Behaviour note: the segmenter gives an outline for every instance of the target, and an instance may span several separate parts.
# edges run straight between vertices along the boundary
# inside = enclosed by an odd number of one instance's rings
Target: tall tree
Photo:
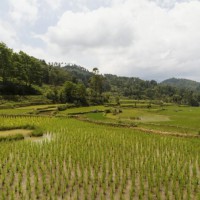
[[[0,76],[2,77],[3,83],[6,83],[12,75],[12,66],[11,62],[12,50],[7,47],[4,43],[0,43]]]
[[[93,75],[90,79],[90,87],[98,94],[96,95],[101,95],[103,91],[103,84],[104,78],[103,76],[99,74],[99,72],[98,68],[94,68],[93,71]]]

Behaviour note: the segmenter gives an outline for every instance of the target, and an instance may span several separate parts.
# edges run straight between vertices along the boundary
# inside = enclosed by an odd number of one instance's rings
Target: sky
[[[159,81],[173,77],[190,79],[200,81],[200,0],[0,0],[0,40],[15,51],[21,50],[39,59],[44,59],[48,62],[55,62],[74,63],[82,66],[91,71],[96,66],[102,74],[109,73],[122,76],[137,77],[147,80],[153,79]]]

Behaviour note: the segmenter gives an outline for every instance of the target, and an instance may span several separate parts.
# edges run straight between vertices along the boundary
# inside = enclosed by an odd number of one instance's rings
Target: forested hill
[[[83,67],[79,66],[75,64],[68,64],[62,68],[64,69],[64,70],[71,74],[73,82],[74,81],[80,81],[84,83],[84,85],[88,85],[89,81],[89,80],[92,76],[93,74]]]
[[[200,83],[192,80],[186,79],[171,78],[166,80],[165,80],[160,84],[165,85],[167,85],[175,87],[182,89],[187,89],[195,91],[200,91]]]
[[[122,77],[110,74],[106,74],[102,75],[98,68],[94,68],[91,72],[80,66],[73,64],[69,64],[63,67],[60,67],[64,64],[59,62],[48,63],[44,60],[41,60],[29,55],[21,50],[18,54],[4,44],[0,42],[0,99],[7,95],[41,95],[55,103],[95,104],[101,104],[105,102],[109,102],[110,97],[126,97],[132,99],[143,99],[156,100],[168,102],[174,102],[180,104],[187,104],[197,106],[200,104],[200,90],[192,90],[192,86],[185,88],[176,87],[164,83],[159,84],[154,80],[148,81],[133,77]],[[192,85],[187,82],[185,85]]]

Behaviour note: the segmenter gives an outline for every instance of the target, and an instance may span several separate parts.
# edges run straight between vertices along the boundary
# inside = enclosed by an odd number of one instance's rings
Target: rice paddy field
[[[35,130],[39,129],[43,133],[42,137],[17,140],[5,140],[0,142],[0,199],[6,200],[47,199],[91,200],[95,199],[138,200],[160,200],[164,199],[169,200],[200,200],[200,138],[196,138],[159,135],[142,131],[138,129],[127,127],[114,127],[103,124],[99,124],[83,121],[69,117],[69,114],[84,113],[80,116],[94,121],[99,121],[125,123],[135,123],[138,127],[157,130],[174,132],[186,130],[185,134],[191,134],[198,135],[200,128],[199,121],[200,108],[169,106],[162,108],[158,107],[150,109],[146,108],[121,108],[121,112],[115,113],[93,112],[97,110],[119,109],[120,108],[99,107],[72,108],[64,111],[58,112],[54,115],[27,115],[38,107],[30,107],[14,109],[0,110],[0,137],[20,132],[20,129],[25,135]],[[43,109],[47,109],[45,105]]]
[[[139,127],[148,129],[153,130],[165,131],[175,133],[189,134],[200,135],[200,123],[199,125],[200,117],[200,107],[191,107],[181,106],[170,106],[147,108],[125,108],[121,107],[115,108],[111,108],[111,112],[106,114],[102,113],[97,113],[87,114],[86,117],[92,120],[100,120],[113,121],[128,124],[134,124]],[[117,113],[113,113],[113,110],[117,110]]]

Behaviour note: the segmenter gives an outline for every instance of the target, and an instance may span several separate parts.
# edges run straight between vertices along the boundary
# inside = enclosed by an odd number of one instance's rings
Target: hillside
[[[108,74],[102,75],[97,68],[91,72],[81,66],[69,64],[64,67],[60,67],[62,63],[53,62],[55,63],[48,63],[43,60],[38,59],[21,51],[17,53],[7,47],[5,43],[0,43],[0,98],[3,98],[8,95],[10,100],[14,94],[15,96],[36,95],[41,95],[54,103],[74,103],[78,105],[102,104],[103,103],[108,102],[110,97],[117,97],[122,96],[127,98],[140,100],[144,99],[153,100],[158,100],[166,102],[174,102],[180,104],[186,104],[195,106],[199,106],[200,100],[200,83],[182,79],[170,79],[159,84],[154,80],[149,81],[134,77],[125,77]]]
[[[166,85],[179,88],[180,89],[187,89],[195,91],[200,91],[200,83],[192,80],[186,79],[171,78],[166,80],[165,80],[160,84],[165,85]]]
[[[79,66],[75,64],[69,64],[63,67],[63,69],[69,73],[70,73],[72,77],[71,79],[74,81],[79,82],[83,82],[84,84],[84,85],[88,86],[89,79],[92,77],[92,72],[90,72],[86,69],[83,67]]]

